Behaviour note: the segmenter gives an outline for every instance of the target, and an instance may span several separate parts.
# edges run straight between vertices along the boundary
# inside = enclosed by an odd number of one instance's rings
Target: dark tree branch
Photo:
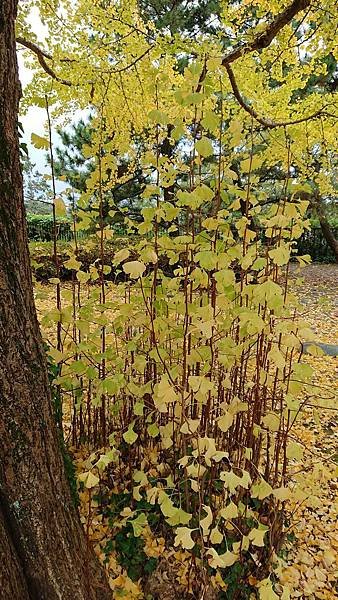
[[[239,45],[223,58],[222,62],[222,66],[229,65],[240,57],[258,50],[263,49],[268,47],[279,32],[301,11],[310,6],[310,0],[294,0],[291,5],[286,8],[283,12],[276,16],[272,22],[266,27],[265,31],[258,35],[251,44],[243,45]],[[202,71],[196,91],[200,91],[204,80],[207,74],[207,67],[205,63]]]
[[[46,73],[54,79],[63,85],[72,86],[73,84],[69,81],[59,77],[51,68],[47,63],[45,59],[53,60],[52,56],[44,51],[38,46],[32,42],[21,37],[17,37],[16,41],[23,46],[31,50],[37,57],[39,63]],[[71,59],[61,59],[61,62],[72,62]]]
[[[286,121],[274,121],[270,119],[260,116],[253,107],[246,103],[238,88],[236,80],[232,69],[229,64],[225,64],[225,68],[226,68],[234,95],[240,106],[256,120],[266,128],[272,129],[278,127],[284,127],[290,125],[294,125],[322,116],[326,114],[322,108],[310,115],[298,119]]]
[[[241,107],[253,117],[257,121],[265,127],[270,129],[282,126],[297,124],[321,116],[325,114],[322,109],[309,116],[291,121],[277,122],[265,117],[259,116],[255,109],[245,102],[238,88],[235,77],[230,64],[242,56],[268,47],[280,31],[300,12],[310,6],[310,0],[294,0],[283,12],[276,16],[272,22],[266,27],[265,31],[258,35],[251,44],[243,45],[239,45],[223,58],[222,65],[226,68],[234,95]],[[205,78],[207,74],[207,67],[205,62],[197,87],[197,91],[201,90]]]
[[[48,64],[45,59],[53,60],[53,56],[43,50],[37,45],[29,40],[19,36],[16,38],[16,42],[30,50],[37,56],[39,63],[46,73],[61,84],[69,86],[76,85],[69,81],[59,77]],[[153,46],[149,46],[142,54],[137,57],[129,64],[124,67],[109,72],[109,74],[116,73],[121,73],[125,71],[134,66],[151,51],[152,47]],[[75,59],[65,58],[60,58],[59,61],[68,63],[75,62]]]
[[[279,32],[301,11],[310,6],[310,0],[294,0],[291,5],[286,8],[283,12],[276,16],[274,20],[268,25],[264,32],[258,35],[251,44],[244,46],[239,46],[223,58],[222,65],[224,66],[228,65],[236,60],[240,57],[252,52],[263,49],[268,47]]]

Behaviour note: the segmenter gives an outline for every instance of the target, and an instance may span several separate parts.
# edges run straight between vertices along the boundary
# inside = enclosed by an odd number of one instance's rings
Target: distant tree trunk
[[[326,217],[325,213],[325,209],[322,201],[318,196],[315,201],[314,205],[320,224],[323,235],[328,245],[331,249],[335,257],[336,262],[338,263],[338,240],[336,239],[331,227]]]
[[[20,169],[17,121],[20,90],[16,58],[14,28],[18,0],[0,0],[0,562],[0,600],[105,600],[112,597],[104,575],[91,549],[86,542],[77,512],[72,503],[65,475],[51,403],[46,363],[34,305],[24,210],[22,178]]]

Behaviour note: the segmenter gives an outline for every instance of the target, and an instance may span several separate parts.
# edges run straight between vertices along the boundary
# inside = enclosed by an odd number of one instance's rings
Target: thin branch
[[[153,49],[153,46],[149,46],[142,54],[135,58],[132,62],[125,66],[118,69],[112,71],[113,75],[115,73],[121,73],[128,70],[129,69],[134,66],[143,58]]]
[[[287,121],[274,121],[270,119],[260,116],[253,107],[246,103],[238,88],[234,73],[232,69],[229,64],[225,64],[225,68],[226,68],[234,95],[241,107],[257,121],[261,124],[266,128],[272,129],[278,127],[285,127],[285,126],[298,124],[318,117],[326,114],[322,108],[310,115],[298,119]]]
[[[23,46],[31,50],[37,57],[39,63],[46,73],[54,79],[63,85],[72,86],[73,84],[69,81],[59,77],[51,68],[48,64],[45,59],[53,60],[52,56],[47,53],[38,46],[32,42],[21,37],[17,37],[16,41]],[[71,62],[71,59],[61,59],[61,62]]]
[[[76,85],[71,82],[67,80],[60,78],[51,68],[48,64],[45,59],[53,60],[53,56],[43,50],[37,45],[29,40],[26,39],[19,36],[16,39],[17,42],[33,52],[37,57],[40,64],[47,74],[60,83],[69,86]],[[119,69],[115,69],[107,71],[110,75],[112,74],[125,72],[134,66],[148,54],[152,50],[153,46],[149,46],[142,54],[137,57],[129,64]],[[77,61],[74,59],[64,58],[60,58],[59,61],[68,63]]]

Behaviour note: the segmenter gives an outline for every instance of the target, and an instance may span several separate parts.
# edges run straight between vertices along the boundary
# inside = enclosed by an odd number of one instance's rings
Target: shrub
[[[297,244],[299,254],[309,254],[313,262],[331,263],[335,263],[335,257],[330,247],[327,243],[324,237],[320,225],[315,222],[310,225],[312,225],[310,230],[304,232]],[[333,232],[336,238],[338,237],[338,226],[333,221],[332,228]]]
[[[30,241],[38,241],[47,242],[52,241],[54,228],[53,219],[53,215],[41,215],[28,213],[27,217],[28,237]],[[57,237],[61,240],[72,240],[72,223],[66,219],[57,218]]]
[[[75,250],[72,242],[58,241],[57,246],[57,254],[59,266],[59,276],[62,281],[70,280],[74,271],[63,264],[73,256],[80,262],[82,271],[89,272],[90,268],[101,261],[101,250],[99,241],[96,236],[92,236],[80,242]],[[48,241],[44,242],[33,242],[29,243],[32,271],[37,280],[46,282],[51,278],[55,278],[57,274],[56,266],[54,256],[53,241]],[[104,254],[103,259],[105,265],[112,265],[114,254],[129,243],[125,237],[116,237],[106,242],[104,246]],[[114,267],[107,278],[113,281],[120,272],[121,274],[121,269],[116,270]]]

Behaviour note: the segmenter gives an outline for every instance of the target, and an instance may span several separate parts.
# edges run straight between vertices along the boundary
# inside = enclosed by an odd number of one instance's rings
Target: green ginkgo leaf
[[[211,156],[214,152],[212,144],[210,139],[206,137],[203,136],[201,139],[196,142],[195,146],[196,150],[200,156],[205,157]]]
[[[127,444],[131,445],[137,440],[138,436],[138,434],[134,431],[133,427],[134,425],[134,421],[128,428],[126,432],[123,434],[123,438]]]

